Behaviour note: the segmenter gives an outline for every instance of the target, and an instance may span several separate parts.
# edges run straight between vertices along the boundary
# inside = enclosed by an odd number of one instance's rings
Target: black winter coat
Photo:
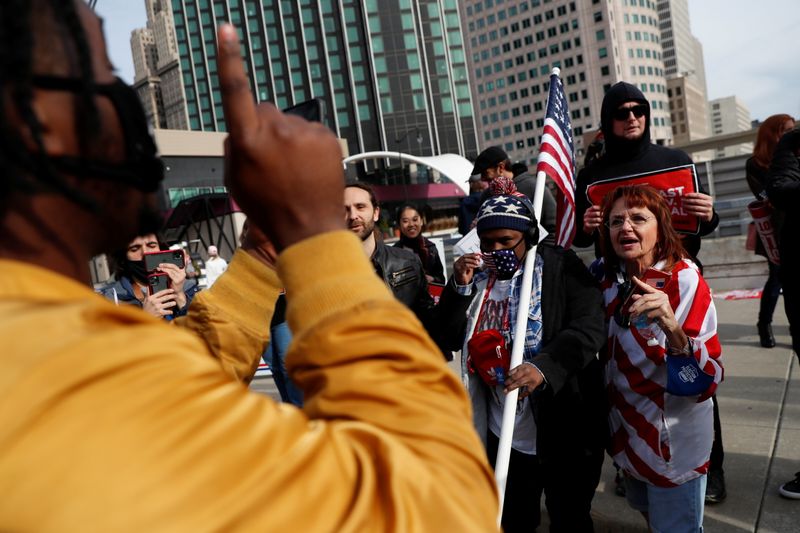
[[[793,130],[783,136],[775,150],[766,183],[767,195],[774,206],[785,213],[785,217],[780,235],[780,242],[779,246],[782,268],[788,265],[792,268],[800,265],[800,212],[797,208],[800,203],[800,160],[797,155],[800,150],[800,130]]]
[[[563,461],[580,454],[596,453],[604,448],[608,437],[607,404],[601,366],[596,355],[605,342],[605,318],[600,291],[595,280],[575,253],[555,246],[540,244],[536,250],[543,258],[541,311],[543,328],[541,349],[533,361],[545,376],[547,384],[533,393],[533,411],[537,426],[537,455],[541,461]],[[458,295],[452,277],[443,293],[439,306],[439,315],[450,320],[441,324],[449,334],[445,341],[450,349],[461,349],[466,333],[467,311],[472,301],[478,294],[467,296]]]
[[[376,247],[372,257],[372,262],[376,272],[384,281],[397,299],[411,309],[425,325],[434,304],[433,300],[428,292],[428,284],[424,275],[421,262],[415,253],[401,248],[386,246],[382,241],[376,241]]]
[[[396,298],[412,310],[423,325],[430,336],[442,350],[444,358],[448,361],[452,360],[452,352],[443,348],[441,341],[441,328],[438,321],[439,317],[435,303],[428,290],[428,284],[419,258],[414,252],[398,247],[387,246],[381,241],[376,241],[376,248],[371,258],[373,266],[378,276],[385,282]]]
[[[606,93],[601,110],[601,120],[605,143],[605,153],[579,172],[576,182],[576,233],[573,244],[579,247],[586,247],[596,243],[596,234],[587,235],[583,231],[583,215],[590,206],[586,193],[588,186],[600,180],[654,171],[691,164],[692,160],[685,152],[651,143],[649,103],[642,93],[634,86],[623,82],[616,84]],[[612,112],[623,104],[633,101],[647,105],[645,132],[639,140],[629,141],[614,136]],[[683,244],[689,254],[695,259],[700,249],[700,237],[707,235],[715,230],[719,222],[719,216],[715,211],[712,221],[701,221],[699,235],[689,235],[684,238]],[[698,192],[707,193],[701,187]]]
[[[424,273],[432,277],[434,282],[440,284],[445,284],[445,279],[444,268],[439,255],[437,247],[433,242],[426,238],[422,237],[422,244],[425,248],[424,260],[423,255],[417,252],[413,247],[415,243],[409,243],[406,239],[402,238],[393,245],[396,247],[407,250],[417,255],[421,261]]]

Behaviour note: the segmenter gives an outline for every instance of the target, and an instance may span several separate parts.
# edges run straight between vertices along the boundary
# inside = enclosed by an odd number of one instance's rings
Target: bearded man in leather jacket
[[[347,227],[361,239],[364,252],[371,260],[376,272],[384,281],[393,293],[395,297],[412,310],[431,334],[432,313],[434,302],[428,291],[428,285],[419,259],[413,252],[397,247],[387,246],[375,236],[375,224],[380,218],[380,208],[372,188],[362,183],[353,183],[346,186],[344,196]]]

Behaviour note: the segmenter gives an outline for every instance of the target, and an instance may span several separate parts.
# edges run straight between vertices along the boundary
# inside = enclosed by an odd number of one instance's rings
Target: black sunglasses
[[[614,119],[619,121],[623,121],[628,119],[630,113],[633,113],[634,117],[638,119],[645,115],[647,111],[647,105],[639,104],[628,108],[624,107],[619,108],[614,111],[612,115]]]

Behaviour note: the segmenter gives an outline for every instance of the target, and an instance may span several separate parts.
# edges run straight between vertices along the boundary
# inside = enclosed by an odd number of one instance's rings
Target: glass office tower
[[[219,90],[215,54],[217,24],[230,20],[240,31],[242,50],[255,98],[285,108],[318,96],[327,104],[328,124],[347,143],[350,154],[379,150],[408,152],[417,155],[453,154],[474,155],[477,145],[472,102],[457,0],[172,0],[171,5],[190,130],[225,131],[225,127]]]

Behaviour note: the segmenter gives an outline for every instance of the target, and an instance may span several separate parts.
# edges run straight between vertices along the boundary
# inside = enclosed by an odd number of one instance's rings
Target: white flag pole
[[[515,389],[506,395],[503,412],[502,422],[495,468],[495,477],[499,492],[499,514],[497,518],[498,527],[500,526],[503,511],[505,491],[507,483],[509,463],[519,389]],[[520,297],[513,338],[513,344],[509,368],[513,369],[522,363],[522,356],[527,326],[527,319],[530,309],[532,284],[536,253],[538,246],[536,244],[528,251],[525,259]],[[534,212],[537,222],[541,219],[541,214],[546,176],[545,172],[537,172],[534,198],[533,202]],[[560,69],[555,67],[551,74],[560,75]]]

